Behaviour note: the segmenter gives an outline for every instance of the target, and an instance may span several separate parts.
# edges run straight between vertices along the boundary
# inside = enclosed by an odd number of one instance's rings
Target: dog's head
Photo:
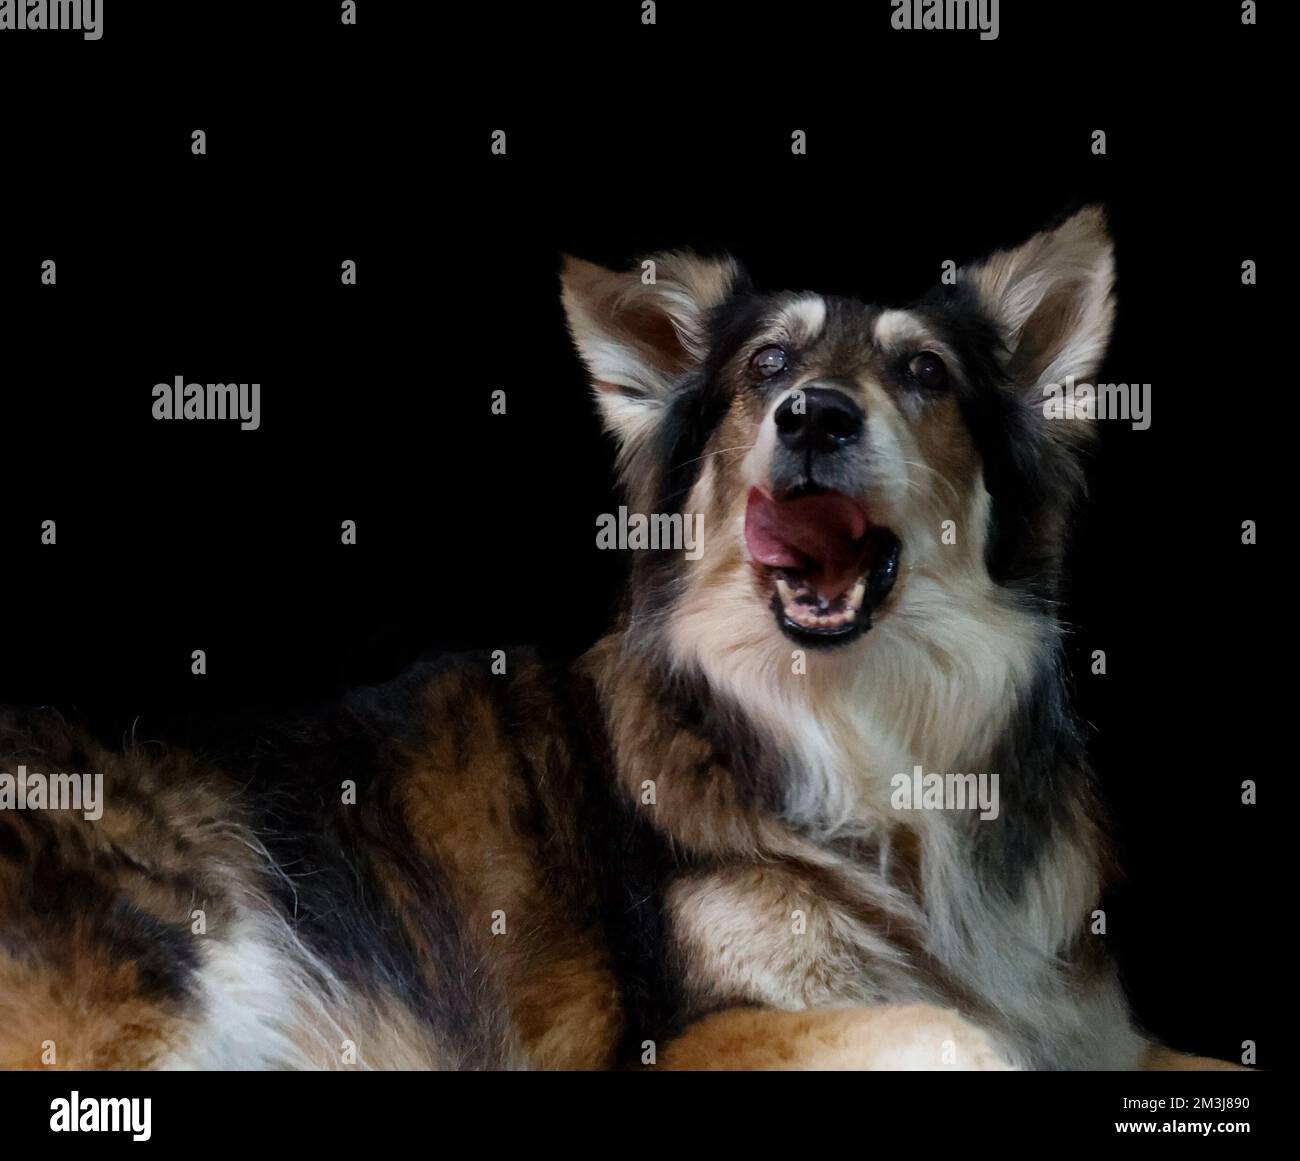
[[[703,551],[654,554],[634,572],[633,608],[678,639],[706,632],[724,649],[792,640],[801,646],[857,645],[870,651],[873,623],[942,616],[943,603],[1000,588],[1019,597],[1050,597],[1055,590],[1066,516],[1081,483],[1077,456],[1090,424],[1065,405],[1054,419],[1045,408],[1045,386],[1087,379],[1100,364],[1112,326],[1113,252],[1100,209],[1090,207],[1025,243],[956,272],[955,280],[903,310],[811,293],[757,294],[734,261],[679,252],[657,255],[625,274],[566,258],[562,294],[572,335],[590,374],[607,425],[619,442],[621,474],[632,512],[703,515]]]

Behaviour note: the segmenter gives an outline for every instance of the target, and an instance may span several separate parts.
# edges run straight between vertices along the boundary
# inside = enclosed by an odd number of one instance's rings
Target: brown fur
[[[182,997],[160,995],[146,975],[150,968],[148,938],[115,946],[116,924],[106,913],[111,904],[132,908],[172,929],[188,930],[193,910],[202,909],[217,930],[233,913],[231,900],[252,862],[249,851],[222,822],[238,812],[235,785],[183,755],[157,747],[136,747],[126,756],[116,755],[51,723],[4,765],[11,770],[20,762],[34,769],[103,771],[103,817],[91,823],[77,812],[51,810],[0,815],[4,853],[0,865],[0,1067],[39,1066],[46,1041],[54,1041],[55,1068],[143,1068],[152,1065],[183,1032],[186,1007]],[[139,948],[140,958],[122,958],[125,948]]]
[[[530,782],[526,771],[516,768],[514,752],[502,736],[504,724],[483,692],[451,679],[430,691],[429,711],[437,721],[455,715],[474,744],[458,757],[452,732],[440,736],[404,777],[404,800],[414,834],[426,855],[444,867],[485,956],[499,967],[524,1047],[535,1066],[546,1068],[603,1068],[611,1066],[620,1027],[619,990],[597,931],[578,920],[577,885],[570,880],[573,854],[553,849],[573,844],[572,823],[553,809],[566,792],[578,797],[580,787]],[[532,773],[562,777],[567,764],[547,748],[562,744],[556,731],[534,722],[526,726],[522,746]],[[492,934],[492,916],[504,911],[505,933]],[[526,672],[521,679],[530,694],[540,695]]]
[[[625,794],[639,803],[642,776],[656,779],[658,803],[644,808],[655,825],[701,854],[727,857],[726,865],[681,877],[667,899],[700,1005],[742,1005],[707,1017],[667,1047],[660,1063],[664,1068],[807,1069],[950,1066],[937,1053],[946,1039],[964,1048],[969,1059],[990,1064],[983,1035],[949,1012],[933,1007],[846,1008],[836,1002],[834,935],[847,922],[888,923],[850,882],[740,799],[722,757],[682,721],[610,638],[580,668],[604,695],[616,750],[622,749]],[[444,868],[476,943],[502,982],[528,1061],[541,1068],[609,1068],[626,1021],[602,934],[582,906],[587,868],[572,806],[583,796],[542,674],[524,667],[508,707],[493,700],[487,678],[449,674],[426,690],[426,712],[436,721],[458,721],[458,729],[439,731],[399,774],[402,808],[424,854]],[[53,728],[23,751],[34,766],[105,769],[105,815],[95,826],[72,814],[50,811],[1,819],[29,852],[44,843],[65,880],[80,877],[88,900],[122,899],[175,929],[188,931],[192,909],[204,907],[211,932],[233,919],[237,900],[259,891],[260,861],[240,837],[239,788],[224,775],[162,748],[136,748],[124,759]],[[92,912],[65,922],[31,898],[30,864],[11,851],[0,863],[0,918],[7,940],[0,961],[0,1067],[148,1068],[185,1046],[193,1015],[184,997],[164,997],[145,984],[140,962],[95,932]],[[358,1032],[371,1067],[422,1067],[418,1015],[380,998]],[[746,1006],[745,980],[757,955],[812,1012],[765,1011]],[[697,922],[715,938],[721,917],[736,930],[733,951],[708,961],[689,954]],[[422,907],[395,866],[385,866],[378,879],[402,916],[414,917]],[[1236,1068],[1157,1048],[1144,1062],[1151,1069]],[[914,851],[900,830],[897,866],[902,887],[917,883]],[[439,979],[438,948],[422,947],[423,970]],[[795,909],[806,913],[807,935],[786,939]],[[303,1044],[318,1067],[338,1067],[331,1054]],[[506,912],[506,934],[491,934],[492,911]],[[42,1063],[43,1044],[55,1042],[54,1064]],[[728,983],[733,952],[737,983]]]
[[[133,964],[115,962],[95,948],[86,946],[73,936],[59,947],[64,962],[53,968],[47,964],[27,964],[11,956],[0,956],[0,1069],[135,1070],[151,1068],[184,1034],[185,1015],[181,1006],[165,1004],[141,994],[140,980]]]

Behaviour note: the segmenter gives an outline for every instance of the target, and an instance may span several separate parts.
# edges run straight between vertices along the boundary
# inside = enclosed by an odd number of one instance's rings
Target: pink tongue
[[[860,506],[843,494],[827,493],[778,502],[760,488],[754,486],[749,493],[744,534],[753,560],[768,566],[808,571],[809,580],[823,599],[832,600],[845,592],[864,571],[864,550],[861,541],[868,527],[868,518]]]

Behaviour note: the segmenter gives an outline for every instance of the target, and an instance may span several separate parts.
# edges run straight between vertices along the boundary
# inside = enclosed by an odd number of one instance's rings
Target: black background
[[[601,632],[615,601],[624,562],[594,547],[595,516],[613,509],[611,459],[564,332],[556,279],[560,251],[617,264],[657,248],[687,245],[735,253],[761,286],[845,293],[892,304],[924,292],[948,258],[963,262],[1027,236],[1069,206],[1100,199],[1109,213],[1119,257],[1118,326],[1102,380],[1152,382],[1152,429],[1104,423],[1066,611],[1079,700],[1129,876],[1108,902],[1110,934],[1141,1020],[1177,1047],[1237,1059],[1243,1039],[1280,1043],[1275,725],[1276,614],[1262,593],[1270,571],[1269,418],[1255,403],[1277,374],[1268,259],[1276,252],[1264,177],[1275,130],[1256,46],[1275,32],[1241,27],[1235,4],[1144,26],[1124,4],[1094,4],[1077,13],[1004,0],[1001,37],[892,31],[887,3],[764,12],[748,5],[660,5],[658,26],[642,27],[637,4],[473,12],[362,0],[359,26],[343,28],[336,3],[260,6],[109,3],[103,41],[37,32],[0,36],[5,115],[0,138],[0,375],[4,469],[0,567],[8,613],[0,639],[0,702],[54,704],[103,731],[206,745],[251,715],[292,708],[392,674],[423,651],[545,642],[576,654]],[[262,383],[262,426],[153,421],[151,388],[174,380]],[[1243,258],[1261,262],[1264,286],[1240,285]],[[1240,805],[1242,779],[1260,781],[1262,805]],[[1263,544],[1241,546],[1242,520],[1259,522]],[[340,285],[342,260],[358,262],[359,286]],[[39,544],[43,519],[58,521],[58,546]],[[508,155],[490,155],[491,130],[507,130]],[[340,544],[341,520],[358,521],[358,545]],[[58,261],[58,286],[39,284],[44,259]],[[808,132],[808,156],[789,153],[794,128]],[[1108,674],[1090,674],[1091,650],[1106,650]],[[189,151],[194,128],[208,133],[207,157]],[[190,651],[202,648],[209,674],[191,676]],[[1108,155],[1091,155],[1092,130],[1107,131]],[[507,391],[507,416],[490,414],[495,389]]]

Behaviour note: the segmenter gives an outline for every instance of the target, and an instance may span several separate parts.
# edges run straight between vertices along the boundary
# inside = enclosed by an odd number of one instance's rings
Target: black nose
[[[780,442],[789,449],[799,451],[807,449],[824,452],[832,452],[859,439],[863,431],[865,416],[861,407],[842,391],[824,387],[808,387],[791,393],[777,409],[774,418]]]

